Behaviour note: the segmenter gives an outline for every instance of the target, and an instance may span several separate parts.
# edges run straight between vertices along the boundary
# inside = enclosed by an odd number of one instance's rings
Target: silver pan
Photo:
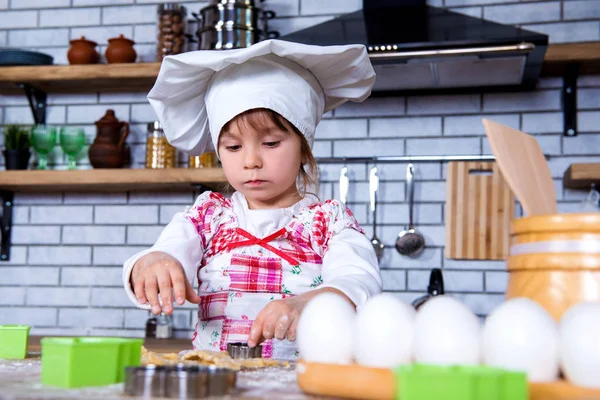
[[[280,37],[278,32],[270,32],[264,33],[263,31],[230,25],[218,26],[201,29],[196,33],[199,40],[199,50],[219,50],[241,48],[248,47],[265,39]]]
[[[266,30],[266,26],[267,20],[274,18],[276,16],[275,12],[269,10],[267,11],[252,6],[227,3],[229,4],[217,4],[202,8],[199,14],[191,13],[200,23],[200,28],[202,29],[229,24],[237,26],[257,29]]]

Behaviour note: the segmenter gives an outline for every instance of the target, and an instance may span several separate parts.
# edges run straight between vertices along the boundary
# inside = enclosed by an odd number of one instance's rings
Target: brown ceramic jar
[[[80,39],[75,39],[70,41],[70,47],[67,54],[67,57],[70,64],[93,64],[98,63],[99,59],[99,55],[96,49],[97,43],[86,39],[83,35]]]
[[[106,59],[108,63],[135,63],[137,56],[137,54],[133,46],[135,43],[134,41],[126,38],[122,34],[116,38],[112,38],[108,40],[109,44],[106,50],[105,55]]]
[[[129,147],[124,143],[129,133],[129,123],[117,120],[113,109],[108,109],[103,117],[99,120],[95,122],[97,129],[97,134],[88,152],[90,162],[94,168],[121,168],[130,162]]]

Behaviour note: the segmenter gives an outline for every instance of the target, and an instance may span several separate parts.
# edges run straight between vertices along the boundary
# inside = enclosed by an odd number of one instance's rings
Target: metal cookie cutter
[[[235,359],[241,359],[262,358],[262,345],[258,345],[252,348],[251,348],[245,343],[227,343],[227,351],[230,356]]]
[[[161,366],[149,365],[141,367],[130,367],[126,368],[125,391],[127,395],[148,398],[157,397],[183,399],[199,399],[212,396],[225,396],[231,394],[235,386],[237,375],[237,371],[211,366],[194,366],[179,364],[175,366]]]

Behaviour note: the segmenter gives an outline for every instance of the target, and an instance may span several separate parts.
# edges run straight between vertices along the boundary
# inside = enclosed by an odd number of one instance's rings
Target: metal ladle
[[[379,185],[379,179],[377,175],[378,167],[373,167],[370,172],[369,178],[370,200],[370,209],[372,214],[373,228],[373,236],[371,240],[372,245],[377,257],[378,261],[380,261],[383,255],[384,251],[384,245],[378,238],[376,234],[376,227],[377,223],[376,216],[376,211],[377,193]]]
[[[407,195],[409,203],[409,225],[407,230],[400,232],[395,244],[397,251],[402,255],[414,257],[421,253],[425,244],[424,237],[419,232],[414,229],[413,220],[414,190],[414,168],[412,163],[409,163],[407,167],[406,180],[407,178]]]

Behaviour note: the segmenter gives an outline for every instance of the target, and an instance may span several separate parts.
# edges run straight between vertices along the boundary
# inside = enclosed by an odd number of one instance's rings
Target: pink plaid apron
[[[319,284],[322,259],[312,248],[303,226],[295,220],[285,227],[263,238],[258,238],[233,224],[221,224],[210,242],[201,268],[198,273],[200,302],[197,327],[193,337],[194,348],[226,351],[227,343],[236,342],[247,342],[254,318],[271,300],[282,299],[310,290]],[[294,343],[269,340],[263,343],[263,357],[294,358],[296,354]]]

